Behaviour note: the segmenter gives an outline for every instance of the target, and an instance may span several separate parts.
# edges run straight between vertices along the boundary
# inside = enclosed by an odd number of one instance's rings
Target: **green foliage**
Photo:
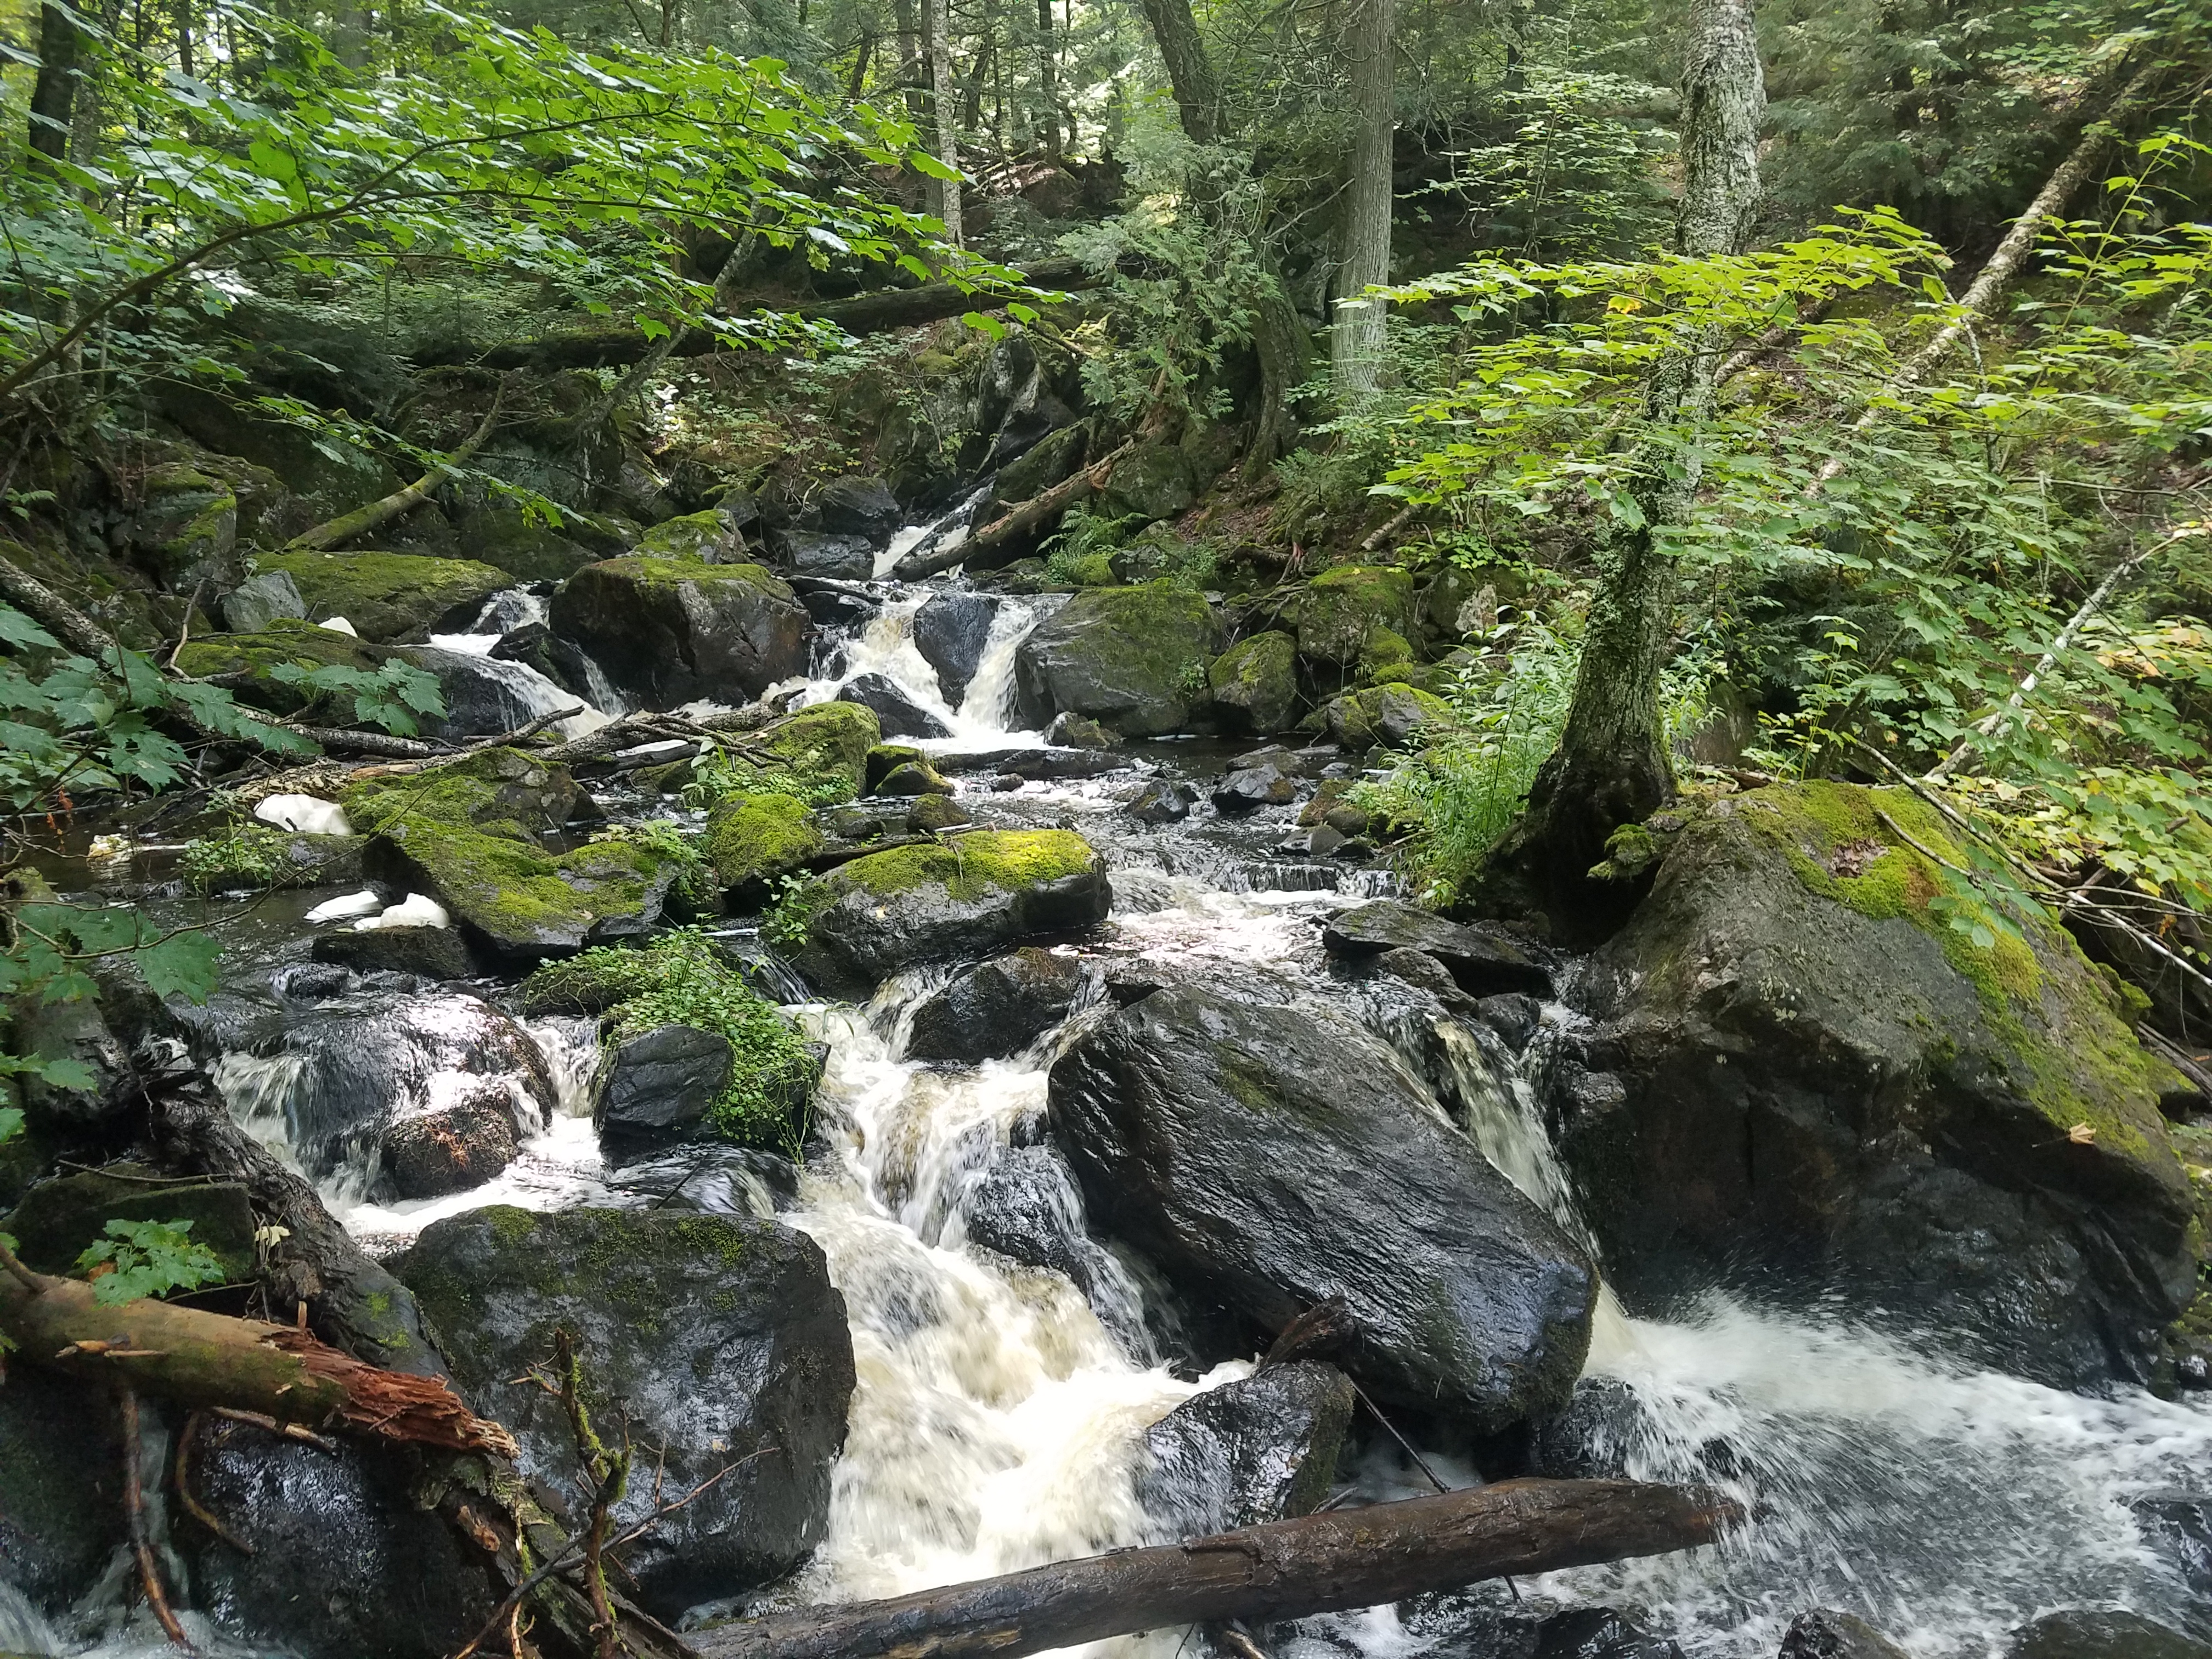
[[[1046,579],[1052,586],[1069,587],[1114,586],[1116,580],[1111,568],[1111,555],[1123,544],[1126,529],[1135,520],[1128,517],[1106,517],[1079,505],[1065,514],[1060,529],[1044,543]]]
[[[9,946],[0,956],[0,1000],[33,993],[45,1003],[74,1001],[97,995],[97,985],[87,970],[90,963],[102,959],[126,961],[155,995],[204,1002],[216,988],[218,947],[213,937],[197,927],[163,931],[135,906],[90,907],[50,902],[21,903],[11,912]],[[92,1075],[79,1062],[28,1060],[0,1055],[0,1072],[37,1070],[53,1086],[76,1089],[93,1087]]]
[[[850,780],[833,773],[805,771],[775,764],[763,766],[716,743],[693,761],[691,776],[678,797],[687,808],[706,809],[735,796],[763,792],[789,795],[812,807],[836,805],[851,799],[855,792]]]
[[[814,917],[832,901],[835,896],[827,884],[805,872],[781,876],[774,884],[775,897],[763,915],[760,933],[775,948],[787,954],[805,946]]]
[[[307,719],[316,708],[350,699],[353,722],[380,727],[393,735],[411,736],[419,731],[414,715],[443,716],[446,711],[440,684],[434,675],[396,658],[369,671],[339,663],[313,666],[300,663],[276,663],[261,671],[258,677],[294,689],[310,698],[301,719]]]
[[[714,873],[701,849],[698,840],[672,819],[659,819],[635,825],[614,825],[596,832],[590,838],[592,842],[622,842],[639,846],[655,854],[677,872],[672,891],[695,911],[710,911],[718,907],[719,888]]]
[[[106,1307],[224,1281],[225,1275],[215,1251],[190,1239],[191,1220],[163,1222],[111,1219],[105,1224],[105,1237],[88,1246],[76,1259],[76,1270],[91,1277],[95,1304]]]
[[[287,837],[268,825],[234,820],[216,834],[196,837],[187,843],[179,859],[179,867],[187,886],[199,893],[238,890],[261,890],[274,885],[283,868]]]

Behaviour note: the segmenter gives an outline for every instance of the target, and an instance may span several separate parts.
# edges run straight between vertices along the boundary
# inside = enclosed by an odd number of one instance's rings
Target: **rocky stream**
[[[1587,960],[1413,909],[1339,797],[1394,715],[1384,698],[1302,734],[1262,708],[1241,737],[1187,734],[1192,688],[1155,665],[1217,626],[1204,597],[1162,585],[1065,596],[893,571],[955,519],[848,546],[810,545],[777,599],[726,563],[699,566],[668,603],[610,597],[631,559],[491,595],[416,651],[447,687],[448,735],[501,732],[550,714],[572,742],[638,708],[844,709],[860,800],[811,812],[803,855],[717,869],[734,902],[703,933],[819,1048],[801,1159],[717,1142],[698,1121],[730,1053],[655,1035],[603,1049],[595,1009],[531,1006],[516,985],[533,959],[647,933],[675,902],[579,863],[625,845],[604,830],[672,813],[742,863],[739,833],[658,793],[702,743],[660,738],[574,765],[575,784],[524,756],[484,774],[502,817],[542,816],[535,857],[586,898],[584,922],[507,902],[544,873],[471,878],[460,869],[489,811],[362,844],[363,787],[264,800],[317,877],[258,896],[185,896],[157,821],[49,862],[57,887],[211,923],[226,945],[223,989],[204,1007],[109,1001],[110,1042],[182,1044],[252,1133],[313,1182],[329,1211],[408,1289],[469,1403],[516,1429],[529,1475],[573,1490],[575,1452],[526,1370],[560,1323],[653,1463],[624,1516],[756,1455],[640,1541],[625,1565],[639,1603],[681,1629],[762,1607],[884,1595],[1273,1516],[1536,1472],[1711,1483],[1753,1516],[1722,1546],[1301,1621],[1265,1634],[1270,1659],[1659,1659],[1667,1655],[2154,1659],[2212,1652],[2212,1412],[2203,1392],[2148,1388],[2188,1256],[2188,1199],[2129,1147],[2156,1088],[2114,1060],[2069,1087],[2104,1113],[2088,1145],[2019,1105],[1968,980],[1921,931],[1834,898],[1895,840],[1849,799],[1747,793],[1686,826],[1630,931]],[[147,1434],[146,1464],[185,1470],[198,1515],[154,1491],[151,1526],[187,1632],[206,1654],[437,1659],[473,1629],[486,1596],[398,1466],[169,1412]],[[110,1427],[70,1386],[19,1365],[0,1395],[0,1653],[123,1658],[168,1645],[128,1589]],[[2040,969],[2075,1022],[2039,1036],[2079,1069],[2124,1033],[2084,963],[2051,946]],[[1337,1361],[1254,1369],[1272,1331],[1340,1296],[1358,1333]],[[34,1188],[11,1225],[29,1247],[132,1177],[111,1170]],[[801,944],[763,922],[777,876],[805,863],[826,898]],[[203,1233],[253,1259],[253,1219],[222,1183],[198,1188]],[[952,861],[904,888],[853,872],[909,854]],[[1169,1659],[1194,1638],[1164,1630],[1107,1646]]]

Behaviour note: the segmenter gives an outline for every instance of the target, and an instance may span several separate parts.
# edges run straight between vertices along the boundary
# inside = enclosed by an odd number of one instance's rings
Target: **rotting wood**
[[[1006,1659],[1138,1631],[1237,1619],[1253,1623],[1367,1607],[1513,1574],[1527,1574],[1711,1544],[1743,1517],[1739,1506],[1711,1492],[1624,1481],[1516,1480],[1437,1496],[1304,1516],[1171,1546],[1121,1551],[884,1601],[811,1608],[700,1632],[689,1639],[703,1659]]]
[[[357,540],[410,512],[422,502],[480,450],[494,431],[507,390],[502,381],[483,420],[461,446],[410,484],[383,497],[306,530],[286,544],[287,552],[328,550]]]

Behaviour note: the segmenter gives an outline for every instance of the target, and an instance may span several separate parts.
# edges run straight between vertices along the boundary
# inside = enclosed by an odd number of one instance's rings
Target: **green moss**
[[[778,599],[791,599],[794,595],[788,585],[765,568],[753,563],[708,563],[696,559],[659,556],[647,552],[598,562],[592,568],[611,577],[626,579],[649,589],[672,590],[686,584],[737,583],[750,586]]]
[[[536,1230],[538,1218],[531,1212],[510,1206],[494,1206],[486,1207],[483,1213],[496,1242],[504,1248],[512,1249],[528,1238]]]
[[[1385,631],[1403,638],[1412,632],[1415,611],[1412,573],[1396,567],[1345,565],[1329,568],[1313,579],[1291,611],[1300,653],[1310,659],[1347,665],[1358,661],[1373,636]]]
[[[994,890],[1012,890],[1084,873],[1091,868],[1097,855],[1080,835],[1066,830],[1021,831],[981,831],[935,843],[896,848],[857,859],[834,871],[822,884],[833,897],[857,890],[885,898],[930,883],[941,884],[956,900],[972,900]]]
[[[574,798],[575,789],[564,775],[521,750],[490,748],[419,773],[374,778],[350,785],[340,793],[340,802],[355,826],[372,832],[404,818],[525,839],[560,828]]]
[[[864,771],[865,793],[874,793],[879,787],[883,779],[901,766],[909,763],[926,763],[926,752],[915,745],[898,744],[878,744],[871,749],[865,758]]]
[[[810,820],[808,805],[793,796],[773,791],[732,796],[719,803],[709,814],[705,834],[705,850],[718,880],[727,889],[736,889],[799,867],[825,848],[827,839]]]
[[[269,669],[288,664],[310,668],[338,665],[373,672],[392,653],[340,632],[302,621],[281,617],[257,633],[211,635],[191,639],[177,654],[177,668],[186,676],[201,678],[244,674],[264,678]],[[266,700],[284,713],[301,704],[300,694],[272,684],[266,688]]]
[[[365,640],[386,641],[428,627],[450,614],[480,604],[491,594],[513,584],[510,575],[489,564],[404,553],[341,552],[261,554],[255,562],[260,569],[288,573],[296,583],[313,623],[343,616]]]
[[[728,740],[693,763],[693,782],[684,793],[695,805],[708,805],[733,795],[760,793],[786,793],[810,805],[823,805],[853,799],[866,782],[869,755],[880,743],[880,723],[873,711],[857,704],[831,701],[799,709],[757,732]]]

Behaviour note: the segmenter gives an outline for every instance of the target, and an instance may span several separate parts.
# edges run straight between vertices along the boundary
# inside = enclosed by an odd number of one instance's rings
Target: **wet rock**
[[[505,572],[477,562],[391,552],[351,551],[341,553],[265,553],[256,556],[260,570],[282,572],[292,578],[303,599],[307,619],[318,623],[341,616],[351,623],[360,640],[374,642],[392,641],[466,623],[490,595],[513,582]]]
[[[433,980],[467,979],[477,971],[465,940],[451,927],[416,926],[388,927],[362,931],[345,928],[318,935],[310,949],[311,960],[362,973],[384,971],[410,974]]]
[[[750,1218],[771,1211],[780,1212],[797,1206],[799,1170],[788,1159],[771,1152],[708,1140],[623,1161],[612,1183],[617,1190],[644,1200],[640,1207]]]
[[[424,735],[441,738],[501,736],[523,728],[543,715],[559,714],[565,717],[590,712],[590,702],[527,665],[494,656],[424,645],[397,647],[395,655],[436,677],[445,705],[444,714],[423,717],[420,723]]]
[[[1325,825],[1317,825],[1310,828],[1292,830],[1276,846],[1276,852],[1291,857],[1322,857],[1334,854],[1345,845],[1347,837]]]
[[[1096,721],[1070,712],[1063,712],[1055,717],[1045,734],[1048,744],[1083,750],[1106,750],[1122,747],[1122,740],[1118,734]]]
[[[1272,763],[1231,772],[1211,793],[1211,801],[1218,811],[1235,815],[1248,813],[1266,806],[1287,805],[1297,798],[1297,786],[1295,778]]]
[[[2068,939],[2036,916],[2017,917],[1982,947],[1948,925],[1946,874],[1905,838],[1965,864],[1942,818],[1909,793],[1825,783],[1765,788],[1718,802],[1673,839],[1650,896],[1576,984],[1577,1004],[1599,1022],[1585,1063],[1620,1080],[1620,1103],[1595,1111],[1559,1103],[1564,1158],[1581,1182],[1607,1260],[1628,1296],[1658,1296],[1732,1271],[1971,1335],[1996,1363],[2059,1385],[2144,1373],[2195,1285],[2189,1188],[2158,1106],[2168,1072],[2138,1046],[2112,991]]]
[[[2005,1659],[2212,1659],[2212,1645],[2165,1624],[2130,1611],[2069,1610],[2045,1614],[2014,1633]]]
[[[88,1588],[125,1541],[122,1453],[114,1407],[103,1391],[20,1362],[10,1366],[7,1385],[0,1389],[0,1577],[48,1614],[60,1612]]]
[[[1208,669],[1208,684],[1218,722],[1224,731],[1266,736],[1289,730],[1294,722],[1298,696],[1296,642],[1289,634],[1267,631],[1232,645]]]
[[[1477,1018],[1515,1052],[1524,1050],[1542,1023],[1542,1006],[1534,996],[1516,993],[1505,993],[1478,999]]]
[[[1189,459],[1177,446],[1158,443],[1140,446],[1115,466],[1106,486],[1100,492],[1099,511],[1103,517],[1122,519],[1133,517],[1147,523],[1174,516],[1192,507],[1198,495]]]
[[[403,1200],[429,1199],[471,1189],[496,1176],[510,1164],[519,1152],[520,1135],[515,1093],[505,1080],[477,1078],[433,1093],[430,1109],[394,1118],[382,1139],[383,1171],[395,1196]],[[543,1120],[533,1114],[532,1129],[541,1127]]]
[[[307,603],[292,575],[279,570],[259,571],[222,598],[220,607],[225,629],[239,634],[260,633],[278,618],[307,619]]]
[[[905,1052],[909,1059],[973,1063],[1016,1054],[1065,1018],[1083,991],[1085,974],[1079,960],[1029,946],[963,970],[916,1006],[911,1016]]]
[[[1310,1513],[1326,1498],[1356,1401],[1352,1385],[1334,1366],[1312,1361],[1268,1366],[1249,1377],[1205,1391],[1176,1407],[1146,1431],[1137,1486],[1138,1499],[1158,1525],[1164,1540],[1200,1537]]]
[[[1376,1393],[1462,1416],[1479,1428],[1495,1429],[1566,1398],[1586,1349],[1595,1276],[1580,1251],[1464,1139],[1445,1125],[1431,1098],[1385,1042],[1334,1009],[1310,1000],[1266,1006],[1193,984],[1151,994],[1087,1030],[1051,1069],[1050,1119],[1097,1218],[1169,1273],[1273,1334],[1313,1304],[1343,1295],[1359,1333],[1345,1364]],[[1358,1229],[1314,1229],[1316,1215],[1360,1217]]]
[[[1415,629],[1414,592],[1411,573],[1395,567],[1344,565],[1324,571],[1310,583],[1291,611],[1298,653],[1310,662],[1346,668],[1358,662],[1374,635],[1383,630],[1404,638]]]
[[[555,632],[590,654],[619,690],[659,708],[708,696],[735,702],[757,696],[772,684],[806,672],[814,623],[787,585],[757,563],[710,564],[672,559],[624,557],[590,564],[565,583],[552,602],[549,621]]]
[[[251,1283],[259,1266],[253,1237],[258,1224],[245,1186],[230,1182],[167,1182],[153,1169],[128,1162],[44,1181],[30,1188],[15,1210],[0,1221],[0,1231],[15,1236],[18,1256],[36,1272],[61,1275],[74,1273],[77,1257],[86,1247],[102,1238],[109,1220],[189,1222],[193,1242],[214,1251],[229,1284]]]
[[[738,905],[755,904],[768,896],[769,884],[781,876],[796,871],[824,850],[829,842],[823,830],[804,802],[788,793],[764,791],[726,798],[710,809],[702,847],[720,882]]]
[[[1683,1659],[1680,1648],[1672,1641],[1650,1635],[1624,1614],[1610,1608],[1577,1608],[1551,1615],[1541,1622],[1533,1659]]]
[[[816,495],[814,502],[823,529],[834,534],[860,538],[877,547],[886,546],[902,522],[904,514],[886,483],[878,477],[848,476],[830,480]]]
[[[984,831],[857,858],[827,875],[819,885],[822,900],[794,961],[811,981],[823,987],[870,987],[903,966],[994,951],[1028,936],[1089,926],[1106,917],[1112,900],[1103,860],[1079,834],[1055,830]]]
[[[811,618],[823,627],[858,631],[880,614],[881,606],[857,582],[833,581],[794,574],[788,580]]]
[[[1154,1364],[1155,1352],[1145,1324],[1146,1304],[1126,1267],[1086,1232],[1083,1202],[1074,1178],[1062,1158],[1047,1146],[995,1146],[981,1166],[968,1177],[958,1202],[964,1229],[970,1242],[1021,1264],[1061,1273],[1067,1277],[1125,1352],[1138,1364]]]
[[[919,833],[933,833],[966,824],[971,821],[971,815],[948,794],[927,793],[914,798],[914,804],[906,814],[903,823],[908,830]]]
[[[419,1508],[410,1491],[410,1467],[401,1456],[359,1442],[341,1440],[333,1452],[277,1437],[250,1425],[204,1419],[191,1462],[198,1498],[246,1546],[246,1551],[218,1540],[202,1542],[193,1562],[194,1600],[221,1627],[309,1659],[440,1659],[460,1647],[491,1616],[496,1603],[482,1559],[465,1552],[459,1533],[439,1516]]]
[[[1182,729],[1206,696],[1205,672],[1219,636],[1217,618],[1203,597],[1165,581],[1133,587],[1084,589],[1030,631],[1016,653],[1016,680],[1024,721],[1042,727],[1056,712],[1069,711],[1099,721],[1126,738],[1156,735]]]
[[[1017,792],[1029,781],[1018,774],[1000,774],[991,780],[990,787],[993,792],[1004,793]]]
[[[839,690],[836,701],[866,707],[876,713],[883,737],[936,738],[950,736],[950,729],[886,676],[872,672],[858,675]]]
[[[1788,1629],[1780,1649],[1779,1659],[1909,1659],[1905,1650],[1856,1613],[1833,1609],[1814,1609],[1796,1616]]]
[[[1188,817],[1197,800],[1196,792],[1185,783],[1157,780],[1146,785],[1128,804],[1127,811],[1139,822],[1156,826],[1182,822]]]
[[[728,1085],[735,1059],[728,1041],[718,1033],[673,1024],[619,1041],[605,1052],[593,1085],[593,1120],[601,1135],[617,1140],[659,1141],[692,1133],[704,1122],[708,1109]]]
[[[1306,722],[1347,750],[1360,753],[1376,748],[1408,749],[1433,729],[1449,729],[1455,722],[1449,706],[1433,694],[1401,683],[1374,686],[1334,698]]]
[[[1356,957],[1400,948],[1420,951],[1444,963],[1462,988],[1478,997],[1514,992],[1549,998],[1553,989],[1549,972],[1517,945],[1493,933],[1455,924],[1432,913],[1399,901],[1380,900],[1335,914],[1323,927],[1323,944],[1333,956]]]
[[[1449,970],[1437,958],[1422,951],[1399,946],[1363,960],[1363,966],[1431,992],[1440,998],[1454,996],[1460,990]]]
[[[928,794],[951,794],[954,787],[926,760],[916,759],[900,763],[885,774],[871,792],[875,794],[895,797],[915,797]]]
[[[863,582],[872,575],[877,549],[866,537],[787,527],[772,533],[771,545],[780,564],[799,577]]]
[[[684,1494],[727,1467],[732,1473],[623,1553],[643,1607],[665,1620],[698,1601],[733,1594],[783,1574],[821,1540],[855,1372],[844,1304],[813,1241],[775,1222],[696,1213],[576,1209],[547,1216],[495,1206],[432,1224],[397,1266],[439,1332],[455,1384],[475,1409],[509,1425],[521,1443],[521,1470],[568,1492],[579,1489],[576,1455],[558,1401],[518,1377],[550,1356],[556,1328],[572,1331],[602,1421],[625,1411],[635,1443],[652,1448],[661,1494]],[[653,1508],[654,1481],[637,1480],[617,1510],[618,1525],[633,1525]]]
[[[934,671],[947,705],[957,708],[980,665],[996,614],[998,601],[990,595],[950,590],[933,596],[916,610],[912,621],[912,635],[916,649]]]
[[[708,563],[738,563],[745,560],[749,550],[739,514],[718,507],[672,518],[649,527],[640,536],[632,553],[638,556]]]
[[[2146,1540],[2179,1568],[2183,1578],[2198,1595],[2212,1596],[2212,1492],[2163,1490],[2149,1492],[2131,1499],[2129,1505]]]

